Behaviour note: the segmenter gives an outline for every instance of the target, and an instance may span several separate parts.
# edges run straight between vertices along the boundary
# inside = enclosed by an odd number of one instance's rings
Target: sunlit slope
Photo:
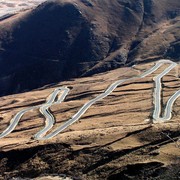
[[[123,177],[125,167],[130,168],[127,164],[132,164],[136,167],[144,171],[148,171],[147,176],[152,178],[155,171],[157,177],[161,176],[161,171],[165,172],[167,164],[173,164],[180,155],[178,146],[180,133],[179,125],[180,121],[180,103],[178,98],[173,106],[172,119],[166,123],[152,124],[152,119],[154,107],[153,100],[154,86],[154,82],[153,78],[164,71],[170,65],[166,64],[147,77],[126,82],[113,91],[110,95],[95,104],[83,115],[81,119],[59,134],[52,139],[45,141],[36,141],[30,138],[44,127],[45,120],[38,110],[28,112],[24,115],[19,124],[12,133],[0,140],[1,149],[8,152],[2,153],[1,166],[6,167],[1,169],[1,175],[9,169],[17,175],[27,172],[28,177],[32,177],[31,170],[35,171],[37,175],[48,171],[76,176],[85,178],[96,179],[112,178],[116,175]],[[47,96],[57,87],[67,86],[71,89],[65,101],[60,104],[52,105],[50,109],[51,113],[55,116],[56,123],[52,130],[58,127],[71,117],[87,102],[103,92],[112,83],[118,80],[134,77],[139,75],[150,68],[155,64],[151,63],[150,64],[138,65],[131,68],[122,68],[90,77],[86,78],[74,79],[70,81],[65,81],[59,84],[49,86],[27,93],[3,97],[1,99],[0,110],[1,114],[0,129],[1,133],[9,124],[10,120],[16,113],[25,108],[44,103]],[[162,100],[161,104],[163,113],[168,99],[180,88],[179,73],[179,66],[177,66],[162,78]],[[15,166],[11,167],[2,159],[6,158],[10,161],[14,162],[15,157],[10,154],[14,153],[18,158],[19,154],[25,153],[24,161],[17,160]],[[143,178],[144,174],[138,173],[133,176],[139,176]],[[150,166],[151,172],[145,169]],[[126,173],[131,176],[130,169]],[[51,169],[52,161],[54,166]],[[73,160],[69,157],[73,156]],[[105,167],[106,171],[102,171]],[[97,173],[101,170],[101,174]]]

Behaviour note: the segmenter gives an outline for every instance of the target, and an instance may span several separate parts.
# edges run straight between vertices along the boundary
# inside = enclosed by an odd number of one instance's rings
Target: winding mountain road
[[[166,121],[171,119],[171,116],[172,106],[175,101],[180,95],[180,90],[176,92],[173,96],[171,96],[167,103],[165,110],[164,117],[160,117],[161,111],[161,96],[162,86],[161,81],[162,77],[169,73],[171,70],[177,66],[177,64],[173,62],[166,61],[166,62],[172,64],[167,68],[162,72],[162,73],[152,79],[155,81],[154,102],[154,109],[153,116],[154,122]],[[162,65],[164,61],[158,63]]]
[[[39,132],[35,135],[35,138],[40,139],[40,137],[44,134],[49,130],[51,129],[54,123],[55,122],[54,117],[49,111],[49,107],[53,105],[53,104],[57,104],[63,102],[65,98],[69,91],[69,89],[65,87],[61,87],[54,90],[47,99],[46,103],[42,105],[32,106],[34,107],[27,108],[19,112],[11,119],[10,124],[6,130],[1,134],[0,133],[0,138],[2,138],[6,136],[12,132],[16,127],[18,124],[20,120],[26,112],[40,108],[40,112],[46,117],[45,125],[44,129]],[[60,97],[59,96],[56,102],[55,100],[57,96],[61,91],[63,92]]]
[[[35,134],[34,138],[37,139],[41,139],[43,135],[45,135],[53,126],[55,122],[55,119],[53,115],[49,112],[49,108],[53,105],[55,104],[59,104],[64,101],[65,98],[69,92],[69,89],[66,87],[63,87],[55,89],[53,93],[49,96],[49,100],[44,105],[40,107],[40,111],[42,115],[43,114],[46,117],[45,126],[43,129],[36,134]],[[57,101],[55,101],[56,98],[61,91],[62,93],[60,97],[59,97]]]
[[[166,105],[163,117],[160,117],[161,111],[162,110],[161,103],[161,94],[162,88],[161,81],[163,76],[164,76],[177,66],[177,63],[173,62],[172,61],[163,59],[163,60],[158,61],[154,66],[145,72],[141,75],[131,78],[127,79],[119,80],[110,85],[103,93],[99,95],[95,98],[89,101],[82,106],[79,111],[68,120],[62,125],[53,131],[48,134],[47,134],[49,130],[54,126],[55,120],[54,116],[49,112],[49,108],[54,104],[59,104],[64,101],[69,92],[69,88],[65,87],[58,88],[53,91],[48,98],[45,104],[32,107],[21,111],[14,116],[11,121],[10,124],[6,130],[1,134],[0,133],[0,138],[2,138],[6,136],[12,132],[18,124],[23,115],[27,112],[35,109],[40,108],[40,112],[46,117],[45,123],[45,127],[36,134],[35,134],[34,138],[40,140],[44,140],[52,138],[61,132],[80,119],[90,107],[98,101],[101,100],[106,97],[110,94],[119,86],[125,82],[132,80],[135,80],[139,78],[143,78],[151,74],[161,67],[162,65],[166,64],[170,64],[170,66],[168,67],[161,73],[157,76],[153,78],[155,85],[153,99],[154,97],[153,104],[154,102],[153,121],[155,123],[164,122],[170,120],[172,117],[172,109],[173,105],[176,100],[180,95],[180,90],[178,90],[175,94],[170,97]],[[61,93],[61,97],[57,95]]]

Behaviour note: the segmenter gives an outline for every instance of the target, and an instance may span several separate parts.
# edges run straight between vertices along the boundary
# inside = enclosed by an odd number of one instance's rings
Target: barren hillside
[[[22,92],[37,88],[47,84],[82,76],[87,76],[124,66],[156,60],[163,57],[178,61],[179,59],[179,19],[180,7],[179,0],[140,0],[136,1],[132,0],[67,0],[54,0],[43,3],[34,9],[22,12],[7,19],[0,21],[0,96],[4,95]]]
[[[52,0],[46,1],[34,7],[19,11],[20,6],[26,7],[40,1],[28,1],[23,5],[19,0],[17,4],[9,3],[3,0],[0,4],[0,17],[3,9],[3,14],[7,6],[7,16],[0,18],[0,180],[24,179],[43,180],[69,180],[73,179],[92,180],[130,180],[134,179],[141,180],[162,180],[179,179],[180,175],[180,70],[180,5],[179,0]],[[8,15],[11,10],[17,13]]]
[[[0,145],[1,149],[0,156],[0,172],[2,179],[6,179],[14,177],[25,177],[34,178],[44,174],[66,174],[67,176],[79,179],[107,179],[111,180],[118,179],[142,179],[146,178],[151,179],[169,179],[178,177],[180,157],[179,145],[180,131],[180,101],[178,98],[173,107],[173,116],[171,120],[166,123],[156,124],[152,124],[153,99],[154,85],[153,77],[162,72],[168,66],[164,65],[161,68],[145,78],[125,82],[107,97],[93,105],[83,116],[80,120],[58,135],[50,140],[42,141],[33,140],[32,138],[44,125],[44,117],[40,115],[38,109],[34,111],[28,112],[24,115],[19,124],[13,132],[6,137],[0,140]],[[51,85],[26,93],[15,95],[0,97],[0,132],[4,131],[9,124],[11,118],[19,111],[28,107],[43,103],[48,95],[57,87],[62,86],[69,86],[71,90],[65,101],[61,104],[51,106],[51,112],[55,115],[56,123],[53,130],[70,118],[79,110],[82,105],[104,91],[111,83],[117,80],[136,76],[153,66],[153,63],[148,63],[130,68],[126,67],[92,76],[65,81],[55,85]],[[167,74],[163,79],[162,107],[165,107],[167,101],[180,87],[179,75],[180,72],[179,65]]]

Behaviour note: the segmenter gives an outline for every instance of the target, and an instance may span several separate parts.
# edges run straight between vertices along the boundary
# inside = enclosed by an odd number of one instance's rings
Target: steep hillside
[[[67,0],[54,0],[43,3],[33,10],[29,10],[4,20],[0,22],[0,95],[16,93],[33,89],[47,84],[82,76],[86,76],[116,68],[136,63],[155,60],[160,57],[168,57],[177,61],[179,60],[179,11],[180,7],[179,0],[140,0],[136,1],[132,0]]]
[[[154,85],[153,78],[165,70],[169,66],[165,64],[153,73],[144,78],[131,80],[119,86],[108,96],[102,100],[95,103],[81,118],[81,119],[53,138],[48,140],[40,141],[33,139],[34,134],[43,128],[45,119],[37,109],[26,113],[21,119],[19,124],[12,133],[0,140],[0,178],[5,179],[12,179],[12,177],[23,177],[33,178],[41,176],[44,174],[52,175],[65,174],[69,177],[91,180],[97,179],[102,180],[107,179],[111,180],[118,179],[174,179],[178,177],[180,161],[179,141],[180,135],[180,99],[177,99],[173,107],[172,119],[166,123],[156,124],[152,123],[152,113],[154,109],[153,101]],[[71,88],[69,94],[63,103],[54,105],[50,108],[56,119],[55,125],[52,131],[74,115],[85,103],[101,94],[109,85],[117,80],[134,77],[141,74],[154,65],[149,63],[129,68],[122,68],[89,77],[74,79],[49,86],[26,93],[2,97],[0,99],[0,132],[3,132],[9,124],[10,120],[16,113],[25,108],[44,103],[46,98],[55,88],[65,86]],[[179,90],[180,84],[179,78],[180,74],[180,68],[177,66],[162,78],[162,109],[164,109],[168,100],[175,92]]]

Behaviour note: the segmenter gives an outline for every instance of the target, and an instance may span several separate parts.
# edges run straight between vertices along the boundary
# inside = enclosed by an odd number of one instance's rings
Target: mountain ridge
[[[177,61],[179,60],[178,51],[179,53],[179,33],[178,29],[179,23],[179,4],[177,0],[169,1],[165,0],[161,1],[159,0],[155,1],[151,0],[146,1],[140,0],[136,2],[130,0],[126,1],[122,0],[105,1],[91,0],[78,0],[68,1],[56,0],[43,3],[36,8],[19,14],[0,22],[0,78],[1,87],[0,88],[0,96],[4,95],[22,92],[34,89],[52,83],[77,77],[90,75],[128,65],[145,61],[149,59],[168,58]]]

